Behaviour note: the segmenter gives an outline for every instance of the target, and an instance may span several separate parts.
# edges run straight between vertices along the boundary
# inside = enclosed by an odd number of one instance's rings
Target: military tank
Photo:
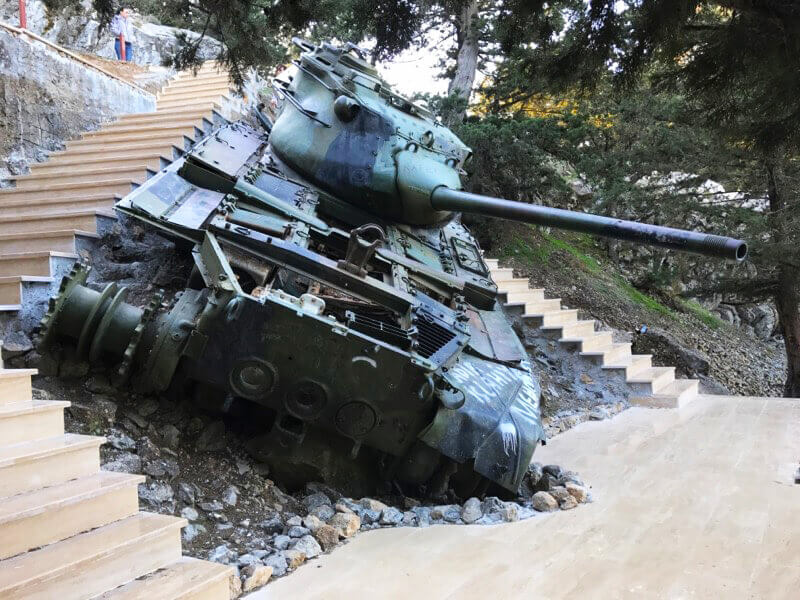
[[[354,45],[314,44],[295,38],[301,56],[274,86],[281,100],[274,120],[258,111],[258,129],[241,122],[227,123],[115,205],[117,212],[148,224],[190,249],[195,267],[184,291],[165,301],[158,296],[142,309],[125,302],[127,290],[113,283],[98,291],[86,285],[88,269],[79,265],[64,280],[41,324],[42,346],[73,340],[81,357],[118,365],[119,377],[145,393],[175,389],[206,406],[248,405],[251,424],[262,433],[251,441],[252,450],[285,477],[326,480],[344,486],[357,481],[382,481],[435,493],[451,487],[463,496],[485,492],[490,486],[516,493],[538,444],[544,442],[538,380],[524,349],[503,310],[479,245],[457,216],[459,211],[487,215],[742,261],[747,251],[743,241],[476,195],[462,191],[461,176],[472,151],[423,107],[395,93]]]

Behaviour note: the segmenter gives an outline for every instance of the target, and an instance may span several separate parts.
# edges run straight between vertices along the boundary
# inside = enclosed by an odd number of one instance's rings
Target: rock
[[[588,374],[584,373],[583,372],[580,376],[580,381],[584,384],[590,384],[594,383],[594,381]]]
[[[283,556],[287,564],[288,569],[294,569],[298,567],[306,561],[306,555],[302,551],[295,549],[289,549],[284,551],[283,552]]]
[[[543,474],[543,466],[539,462],[534,462],[529,465],[528,470],[531,485],[536,485],[540,480]]]
[[[311,559],[322,553],[322,549],[317,541],[310,535],[305,535],[296,542],[293,547],[294,550],[298,550],[304,553],[307,559]]]
[[[565,487],[558,486],[551,489],[549,493],[552,497],[556,499],[556,501],[560,503],[566,500],[570,495],[567,491]]]
[[[209,502],[202,502],[198,504],[200,509],[206,512],[218,512],[223,510],[223,505],[218,501],[214,500]]]
[[[329,524],[322,524],[321,526],[313,530],[313,535],[324,551],[327,552],[333,549],[339,542],[339,535],[337,530]]]
[[[331,518],[331,520],[327,523],[333,527],[341,538],[350,538],[358,532],[361,526],[361,520],[357,515],[350,513],[343,513],[339,512]]]
[[[532,498],[532,504],[534,509],[541,512],[550,512],[558,509],[558,503],[554,497],[547,492],[541,491],[535,493]]]
[[[412,511],[405,511],[403,514],[403,519],[402,524],[405,526],[414,526],[417,522],[417,518],[416,514]]]
[[[273,567],[260,564],[256,565],[249,565],[243,568],[241,572],[243,577],[242,591],[247,592],[251,591],[264,585],[268,582],[272,575],[273,571]]]
[[[225,434],[226,430],[223,421],[212,421],[209,425],[204,428],[197,440],[196,445],[197,450],[210,452],[215,451],[221,451],[226,447]]]
[[[236,462],[237,471],[239,475],[243,475],[251,471],[252,469],[251,465],[246,461],[241,459],[237,459]]]
[[[143,437],[137,441],[137,452],[143,461],[152,461],[161,457],[161,453],[158,447],[147,437]]]
[[[89,363],[72,356],[67,356],[59,365],[58,375],[62,378],[80,378],[84,377],[89,373],[90,367]]]
[[[168,448],[175,450],[178,448],[180,440],[180,431],[173,425],[168,423],[162,426],[158,431],[163,445]]]
[[[405,509],[410,510],[416,507],[420,506],[421,502],[414,498],[405,496],[403,499],[403,504]]]
[[[252,553],[247,553],[238,557],[237,562],[238,566],[243,567],[254,564],[259,563],[260,559]]]
[[[281,553],[277,553],[269,556],[263,561],[266,566],[272,567],[274,576],[279,577],[283,576],[286,572],[288,568],[286,557]]]
[[[337,502],[334,507],[335,511],[337,512],[349,514],[354,514],[354,511],[344,503],[342,502]]]
[[[547,465],[543,467],[543,472],[551,476],[555,479],[557,479],[561,476],[562,470],[560,466],[556,465]]]
[[[156,413],[159,405],[157,400],[150,397],[146,398],[137,404],[136,408],[136,412],[140,415],[144,417],[148,417]]]
[[[302,538],[310,533],[309,529],[301,526],[293,526],[288,529],[287,534],[290,538]]]
[[[309,516],[314,516],[321,520],[321,521],[326,522],[334,516],[336,512],[332,506],[328,504],[323,504],[316,507],[309,512]]]
[[[485,514],[498,513],[504,508],[504,504],[499,498],[492,496],[485,498],[482,504],[482,512]]]
[[[187,506],[182,509],[180,515],[184,518],[190,521],[196,521],[199,517],[199,513],[193,507]]]
[[[588,497],[588,493],[586,489],[582,486],[571,482],[567,482],[565,487],[568,493],[579,503],[583,503],[587,501]]]
[[[197,496],[197,488],[195,485],[182,482],[178,484],[177,488],[178,492],[178,499],[188,504],[194,504],[196,500]]]
[[[506,502],[501,512],[501,516],[504,522],[515,522],[519,520],[519,507],[516,503],[510,502]]]
[[[359,503],[362,507],[368,510],[375,511],[379,513],[385,509],[387,505],[377,500],[369,498],[362,498]]]
[[[319,506],[324,505],[331,506],[331,501],[323,492],[318,492],[307,496],[303,499],[303,503],[307,510],[310,511]]]
[[[370,525],[379,522],[381,514],[379,511],[370,509],[363,509],[360,513],[361,520],[363,525]]]
[[[313,533],[321,526],[326,524],[318,518],[312,515],[307,515],[303,520],[303,526]]]
[[[235,561],[237,557],[235,552],[233,552],[227,545],[223,544],[211,550],[208,555],[208,560],[214,562],[229,564]]]
[[[136,445],[135,441],[129,436],[117,430],[113,430],[106,435],[107,443],[114,448],[127,451],[135,449]]]
[[[402,522],[403,516],[402,512],[397,509],[393,507],[388,507],[383,510],[381,514],[380,523],[384,525],[397,525]]]
[[[238,503],[239,490],[234,486],[228,486],[225,490],[222,495],[222,500],[226,505],[230,506],[234,506]]]
[[[569,510],[577,507],[578,503],[576,499],[572,495],[568,495],[565,499],[558,504],[562,510]]]
[[[114,393],[115,389],[111,384],[108,378],[104,375],[100,374],[96,374],[86,380],[85,386],[88,391],[94,394],[107,394]]]
[[[610,415],[608,411],[603,407],[596,407],[590,411],[589,416],[590,420],[603,420],[608,419]]]
[[[203,525],[190,523],[185,527],[183,528],[182,533],[183,540],[187,543],[191,542],[199,535],[207,532],[206,528]]]
[[[272,542],[275,548],[279,550],[283,550],[287,549],[291,541],[290,537],[286,535],[276,535]]]
[[[291,527],[294,526],[301,526],[302,524],[302,519],[301,517],[297,515],[292,515],[294,516],[289,516],[289,517],[286,521],[287,526]]]
[[[590,185],[581,179],[579,178],[569,182],[569,186],[575,195],[580,200],[587,200],[593,197],[594,193]]]
[[[263,529],[269,534],[281,533],[283,531],[284,525],[283,521],[277,513],[276,513],[259,522],[259,526]]]
[[[33,344],[28,336],[22,331],[15,331],[5,335],[0,348],[1,349],[0,360],[10,360],[31,352],[34,348]]]
[[[142,467],[140,458],[136,455],[130,452],[122,452],[111,460],[103,464],[103,470],[109,471],[129,473],[141,473]]]
[[[174,493],[172,488],[169,484],[160,482],[153,482],[146,485],[142,483],[139,487],[139,498],[150,505],[156,506],[162,503],[171,501],[174,497]]]
[[[481,504],[480,500],[476,497],[472,497],[465,502],[461,512],[461,518],[465,523],[470,524],[480,519],[482,515]]]

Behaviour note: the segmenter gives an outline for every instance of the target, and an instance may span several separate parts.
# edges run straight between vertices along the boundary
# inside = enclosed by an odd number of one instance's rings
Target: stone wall
[[[130,85],[106,75],[66,56],[43,43],[0,27],[0,187],[7,178],[26,172],[29,163],[44,160],[49,152],[62,149],[64,140],[76,137],[82,132],[97,129],[103,123],[125,113],[150,112],[155,110],[155,97]]]

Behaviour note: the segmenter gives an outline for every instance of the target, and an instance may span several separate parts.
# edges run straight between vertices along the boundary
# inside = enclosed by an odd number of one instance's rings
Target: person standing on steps
[[[112,20],[110,26],[111,30],[115,37],[115,49],[118,60],[122,60],[122,50],[120,42],[120,36],[123,36],[125,48],[125,60],[128,62],[132,61],[133,53],[133,44],[135,37],[132,24],[129,18],[130,12],[127,7],[121,7]]]

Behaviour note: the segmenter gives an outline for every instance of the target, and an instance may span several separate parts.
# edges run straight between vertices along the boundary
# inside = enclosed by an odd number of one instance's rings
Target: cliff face
[[[61,149],[65,140],[75,137],[84,131],[95,129],[102,123],[124,113],[155,111],[155,97],[133,86],[113,78],[72,59],[40,42],[15,34],[4,28],[0,28],[0,187],[4,180],[27,171],[28,163],[44,160],[49,152]]]
[[[70,49],[91,53],[104,58],[115,59],[114,38],[107,28],[102,30],[88,1],[84,2],[85,10],[80,14],[50,14],[41,0],[27,0],[27,28],[51,41]],[[190,39],[200,37],[197,33],[150,23],[135,14],[132,18],[136,37],[134,56],[135,62],[142,65],[161,65],[164,58],[173,52],[177,46],[175,33],[184,32]],[[18,0],[0,0],[0,21],[18,26]],[[202,60],[215,58],[222,46],[216,41],[207,37],[200,45],[199,55]]]

